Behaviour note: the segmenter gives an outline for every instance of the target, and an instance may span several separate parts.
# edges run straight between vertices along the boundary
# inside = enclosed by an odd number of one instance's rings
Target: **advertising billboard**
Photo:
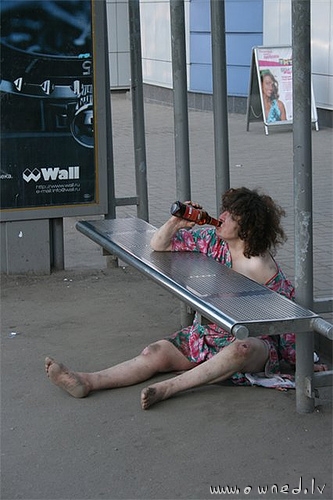
[[[96,99],[101,98],[96,91],[94,75],[97,66],[106,62],[103,56],[99,63],[95,55],[96,11],[98,1],[82,0],[1,0],[1,78],[0,82],[1,100],[1,216],[3,221],[18,218],[43,218],[96,213],[103,213],[105,209],[106,195],[104,188],[106,163],[100,160],[104,153],[97,149],[97,129],[101,133],[107,129],[102,123],[104,118],[96,116]],[[104,71],[103,67],[99,74],[103,77]],[[99,30],[99,35],[103,37],[103,30]]]
[[[264,120],[266,124],[282,121],[288,121],[292,120],[292,47],[270,48],[258,47],[255,52],[257,62],[258,80],[260,83],[260,91]]]
[[[287,124],[292,124],[293,120],[293,91],[292,58],[292,47],[288,46],[283,46],[279,47],[257,47],[253,48],[249,95],[248,102],[248,122],[260,119],[264,122],[267,134],[267,126]],[[314,98],[312,94],[312,121],[317,123],[317,116]]]

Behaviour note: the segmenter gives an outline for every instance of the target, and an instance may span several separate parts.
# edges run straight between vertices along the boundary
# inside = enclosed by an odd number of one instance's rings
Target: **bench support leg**
[[[314,411],[315,403],[315,395],[314,390],[312,390],[313,385],[312,381],[314,374],[313,364],[314,365],[313,355],[314,345],[313,332],[307,332],[296,335],[296,408],[298,413],[310,413]],[[309,387],[311,388],[309,392]]]
[[[194,317],[194,311],[191,309],[192,308],[183,302],[180,302],[180,320],[181,328],[184,328],[191,325],[193,321]]]
[[[116,268],[119,266],[118,257],[115,255],[110,253],[106,250],[103,247],[103,256],[107,257],[106,258],[106,262],[107,268]]]

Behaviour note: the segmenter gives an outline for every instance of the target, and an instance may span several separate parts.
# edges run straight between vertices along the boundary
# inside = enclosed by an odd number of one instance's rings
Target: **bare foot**
[[[168,392],[161,387],[156,387],[162,384],[157,384],[148,387],[142,390],[141,395],[141,405],[143,410],[147,410],[149,408],[154,404],[160,401],[168,398],[167,393]]]
[[[88,385],[78,373],[72,372],[66,368],[63,364],[58,363],[53,359],[49,357],[46,357],[45,362],[45,369],[47,374],[49,378],[54,384],[63,389],[67,392],[74,397],[78,398],[82,398],[88,395],[90,391],[90,389]]]

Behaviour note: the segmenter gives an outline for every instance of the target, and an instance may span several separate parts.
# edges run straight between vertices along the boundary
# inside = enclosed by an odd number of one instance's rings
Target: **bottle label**
[[[185,214],[184,212],[183,218],[188,220],[191,221],[197,222],[200,221],[201,217],[201,213],[200,210],[196,209],[190,205],[186,205]]]

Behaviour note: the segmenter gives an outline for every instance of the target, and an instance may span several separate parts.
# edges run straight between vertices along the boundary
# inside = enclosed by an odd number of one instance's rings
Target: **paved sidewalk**
[[[282,392],[263,388],[214,385],[192,390],[159,404],[144,413],[139,404],[140,390],[148,384],[96,393],[83,400],[73,399],[48,382],[43,369],[44,356],[50,355],[77,370],[97,370],[136,355],[145,345],[179,328],[179,301],[153,282],[129,267],[108,269],[100,248],[75,230],[75,218],[65,220],[65,253],[66,270],[47,276],[1,276],[1,500],[188,499],[230,498],[235,499],[332,499],[332,388],[321,389],[314,414],[302,415],[296,413],[295,391]],[[262,125],[255,123],[246,133],[246,117],[239,115],[229,115],[231,185],[260,186],[283,205],[288,213],[285,226],[290,239],[277,256],[289,277],[293,278],[292,132],[288,131],[273,132],[266,138]],[[332,129],[324,129],[313,133],[314,275],[316,297],[332,296]],[[171,108],[154,104],[145,104],[150,222],[159,226],[167,217],[176,193],[174,159],[173,113]],[[192,198],[200,202],[214,215],[215,209],[212,113],[190,111],[190,127],[192,179]],[[135,192],[131,119],[131,103],[125,96],[117,94],[112,98],[117,197],[133,196]],[[117,216],[136,215],[136,207],[120,207]],[[169,375],[155,377],[161,380]]]

